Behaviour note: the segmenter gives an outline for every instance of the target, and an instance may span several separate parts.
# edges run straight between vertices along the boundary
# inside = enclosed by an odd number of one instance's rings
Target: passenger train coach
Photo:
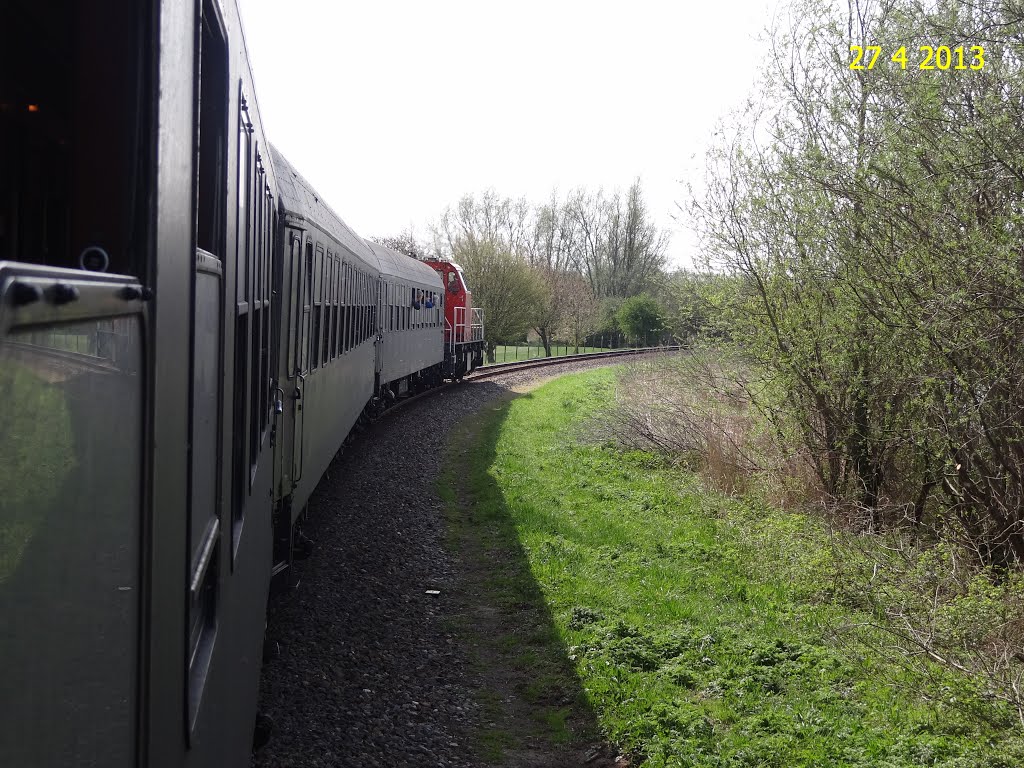
[[[270,143],[263,131],[235,0],[61,0],[48,4],[11,0],[0,5],[0,574],[0,655],[6,668],[0,691],[0,766],[242,766],[249,763],[269,586],[302,551],[299,526],[310,493],[355,423],[409,392],[464,375],[482,362],[483,328],[457,264],[419,261],[358,238]]]

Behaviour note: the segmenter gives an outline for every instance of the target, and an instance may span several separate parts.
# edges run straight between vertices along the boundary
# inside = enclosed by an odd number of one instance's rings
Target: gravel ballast
[[[316,543],[310,558],[296,564],[291,580],[298,585],[271,600],[267,639],[277,652],[263,667],[259,709],[275,721],[270,742],[253,756],[253,766],[272,768],[288,766],[436,766],[471,767],[479,764],[471,752],[470,735],[481,725],[466,664],[469,653],[447,619],[460,579],[458,562],[444,547],[444,509],[436,489],[450,431],[455,425],[510,389],[522,389],[542,379],[611,362],[574,361],[551,367],[504,373],[492,380],[469,381],[413,403],[366,429],[332,464],[312,496],[304,532]]]

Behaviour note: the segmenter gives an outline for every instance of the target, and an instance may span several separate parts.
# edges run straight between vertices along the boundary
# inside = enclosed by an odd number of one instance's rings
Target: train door
[[[195,184],[195,254],[192,279],[191,389],[190,398],[190,494],[188,512],[187,621],[188,683],[187,688],[188,728],[193,729],[205,691],[223,602],[221,571],[224,559],[222,541],[224,532],[221,501],[223,410],[225,303],[224,264],[227,252],[227,132],[228,74],[227,39],[223,21],[207,0],[201,17],[198,50],[200,91],[195,125],[198,163]]]
[[[375,339],[375,386],[374,391],[375,395],[379,394],[381,382],[381,375],[383,370],[384,338],[383,330],[384,304],[386,300],[387,284],[383,280],[378,278],[375,303],[376,308],[373,316],[374,327],[371,329]]]
[[[297,237],[293,238],[292,259],[292,268],[297,292],[295,334],[292,344],[294,353],[295,386],[292,394],[293,414],[292,464],[292,485],[297,484],[302,477],[304,464],[304,412],[305,378],[309,371],[314,264],[313,259],[313,243],[307,236],[304,242]]]
[[[142,667],[147,607],[143,541],[149,529],[147,415],[154,412],[154,380],[148,373],[153,316],[140,282],[153,274],[149,196],[153,131],[146,128],[152,106],[142,88],[152,4],[117,1],[109,3],[0,3],[0,403],[0,654],[4,667],[0,694],[0,765],[45,768],[73,765],[137,766],[140,712],[146,696]]]
[[[0,764],[45,767],[89,763],[127,766],[134,763],[139,651],[144,409],[146,404],[141,286],[131,277],[95,276],[77,271],[0,262],[0,432],[0,606],[5,624],[0,639],[6,674],[0,694]]]

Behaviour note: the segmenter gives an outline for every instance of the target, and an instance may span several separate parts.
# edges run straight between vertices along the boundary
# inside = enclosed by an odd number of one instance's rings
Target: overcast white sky
[[[559,0],[453,0],[341,2],[334,0],[239,0],[261,115],[269,137],[345,221],[364,237],[396,234],[410,226],[422,238],[445,207],[464,195],[493,187],[500,194],[544,201],[555,187],[563,194],[576,186],[624,188],[641,176],[651,211],[659,225],[674,232],[669,257],[674,264],[687,265],[694,241],[672,217],[685,194],[680,180],[701,181],[704,154],[716,122],[751,93],[763,53],[759,37],[776,6],[776,0],[634,0],[575,2]]]

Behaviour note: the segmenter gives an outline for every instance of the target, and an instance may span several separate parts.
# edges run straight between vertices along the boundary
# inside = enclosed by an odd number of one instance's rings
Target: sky
[[[761,38],[776,8],[776,0],[633,0],[576,2],[567,0],[432,0],[353,3],[335,0],[238,0],[263,125],[269,138],[350,226],[364,237],[395,235],[409,228],[424,240],[444,209],[465,195],[493,188],[497,193],[538,203],[580,187],[624,190],[639,176],[655,223],[673,233],[668,255],[672,266],[690,266],[697,243],[677,205],[687,200],[686,182],[699,186],[704,175],[704,156],[717,124],[751,95],[765,51]]]

